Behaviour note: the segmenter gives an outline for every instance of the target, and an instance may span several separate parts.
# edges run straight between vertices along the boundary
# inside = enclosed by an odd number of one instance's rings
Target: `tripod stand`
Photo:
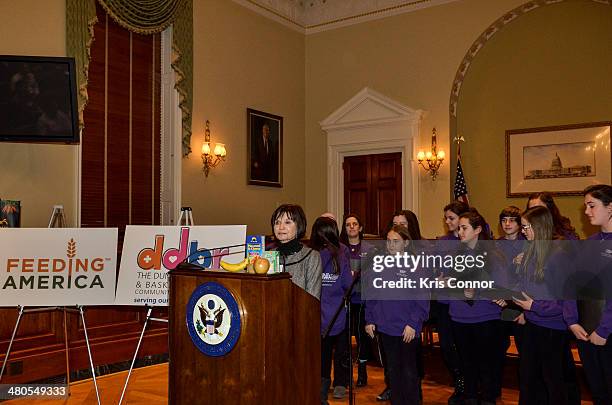
[[[190,207],[181,207],[180,212],[179,218],[177,222],[177,226],[185,225],[186,226],[193,226],[194,222],[192,212],[192,208]]]
[[[66,223],[63,205],[55,205],[53,208],[48,226],[48,228],[66,228]]]

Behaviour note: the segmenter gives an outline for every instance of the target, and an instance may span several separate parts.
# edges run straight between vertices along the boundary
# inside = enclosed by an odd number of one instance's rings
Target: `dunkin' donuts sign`
[[[230,246],[243,244],[246,236],[246,225],[231,225],[227,226],[195,226],[187,227],[165,226],[127,226],[126,231],[117,286],[116,305],[135,305],[166,306],[168,302],[168,271],[175,269],[182,261],[195,264],[205,269],[218,269],[221,258],[236,263],[244,258],[244,247],[226,248]]]

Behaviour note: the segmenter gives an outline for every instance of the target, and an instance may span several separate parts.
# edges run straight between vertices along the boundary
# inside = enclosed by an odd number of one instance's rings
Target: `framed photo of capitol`
[[[612,184],[612,152],[610,143],[612,122],[597,122],[591,123],[524,129],[506,130],[506,197],[524,197],[534,192],[547,191],[557,195],[581,195],[584,188],[593,184]]]

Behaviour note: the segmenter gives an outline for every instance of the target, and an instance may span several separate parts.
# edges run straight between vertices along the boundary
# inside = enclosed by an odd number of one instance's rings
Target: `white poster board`
[[[0,306],[62,306],[85,305],[110,305],[114,303],[116,276],[117,228],[43,228],[5,228],[0,231]]]
[[[208,226],[133,226],[127,225],[125,234],[115,302],[118,305],[168,306],[168,271],[173,269],[184,260],[211,269],[218,269],[220,260],[236,263],[245,258],[244,247],[246,236],[246,225]]]

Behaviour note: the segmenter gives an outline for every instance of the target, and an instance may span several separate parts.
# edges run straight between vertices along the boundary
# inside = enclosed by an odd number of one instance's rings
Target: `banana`
[[[240,262],[235,264],[226,262],[222,260],[220,262],[220,266],[224,269],[231,272],[237,272],[242,270],[246,267],[249,262],[249,258],[246,258]]]

